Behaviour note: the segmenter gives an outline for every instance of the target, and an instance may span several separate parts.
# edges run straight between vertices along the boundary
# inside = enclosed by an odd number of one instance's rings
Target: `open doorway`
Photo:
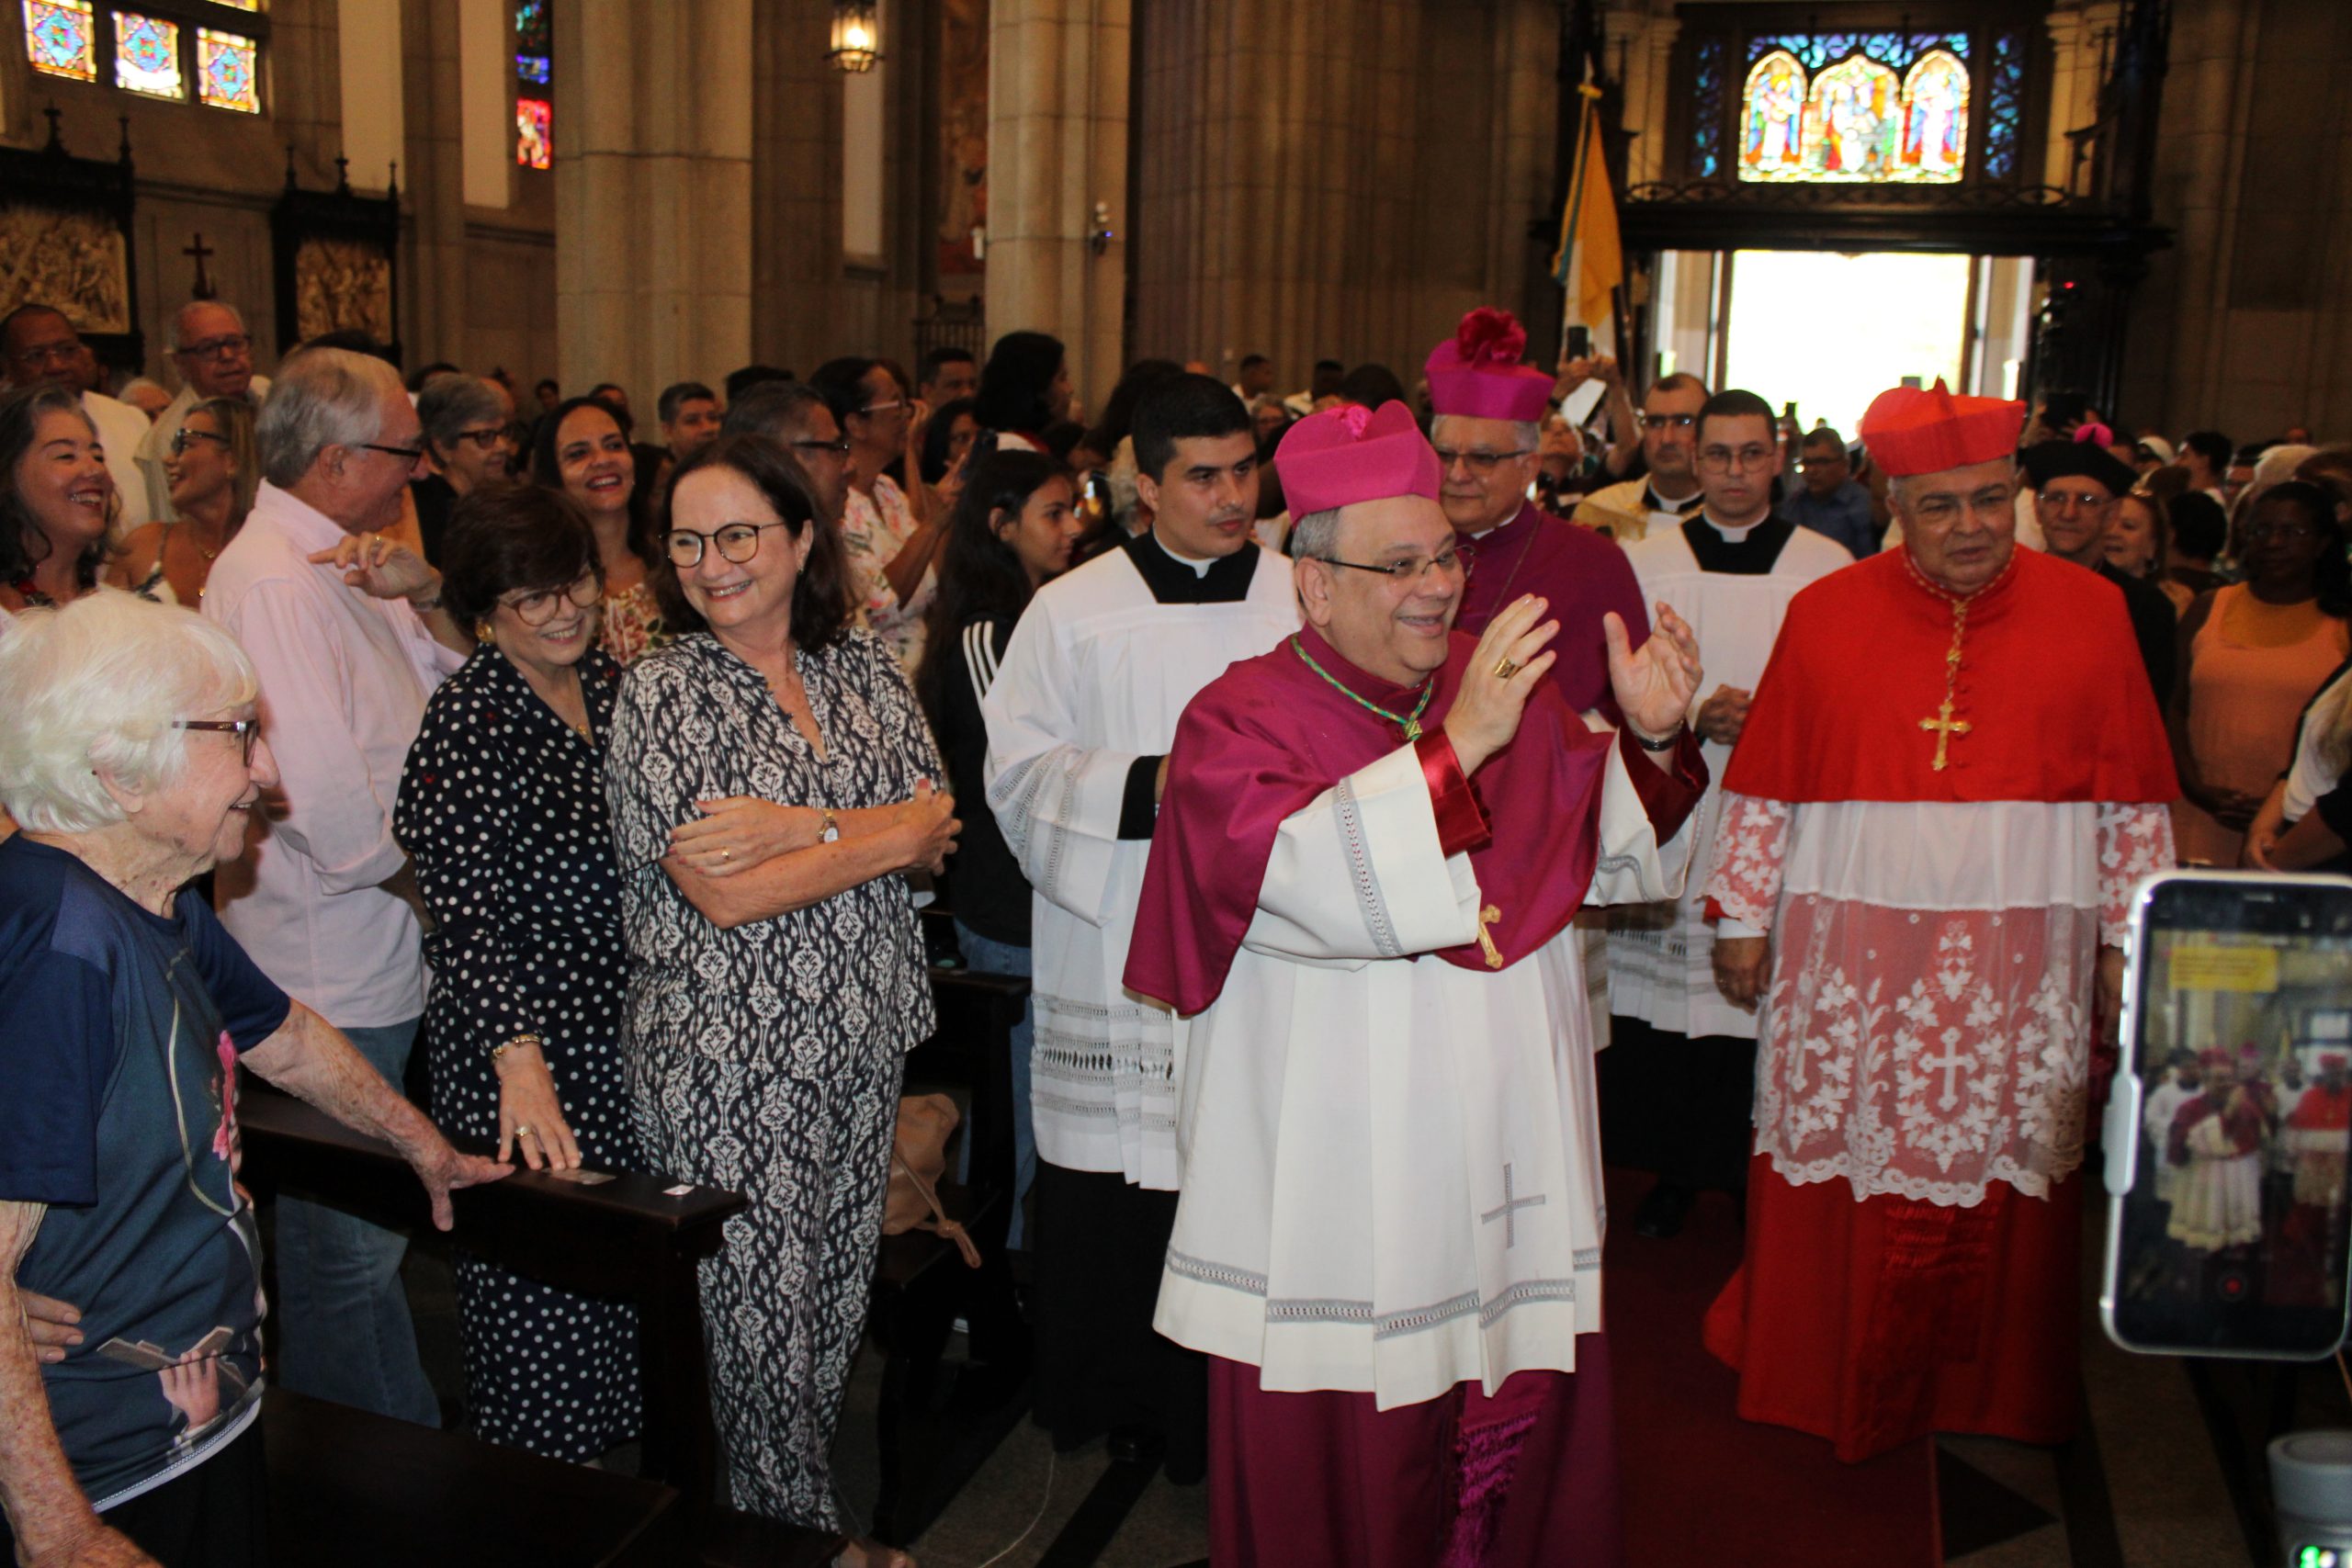
[[[1792,402],[1803,429],[1826,422],[1851,436],[1863,412],[1877,394],[1911,378],[1924,387],[1940,378],[1953,388],[1964,387],[1973,258],[1961,254],[1873,253],[1851,255],[1794,251],[1740,251],[1730,259],[1730,305],[1724,350],[1724,385],[1758,391],[1777,408]]]
[[[1932,253],[1746,250],[1662,252],[1656,276],[1656,375],[1681,368],[1700,375],[1714,387],[1746,387],[1779,407],[1793,402],[1804,428],[1829,423],[1852,440],[1861,412],[1876,394],[1914,376],[1925,386],[1941,377],[1957,391],[2007,398],[2018,395],[2030,325],[2034,268],[2030,259]]]

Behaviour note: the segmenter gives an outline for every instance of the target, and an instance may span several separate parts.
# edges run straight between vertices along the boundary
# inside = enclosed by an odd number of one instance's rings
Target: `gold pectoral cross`
[[[1501,919],[1501,914],[1498,906],[1488,905],[1480,909],[1477,940],[1483,951],[1487,967],[1498,969],[1504,966],[1505,960],[1494,942],[1487,928]]]
[[[1970,721],[1952,719],[1953,704],[1948,695],[1941,705],[1937,717],[1919,719],[1919,726],[1923,730],[1937,732],[1938,744],[1931,766],[1934,771],[1943,771],[1947,768],[1949,742],[1954,735],[1966,735],[1972,728]]]

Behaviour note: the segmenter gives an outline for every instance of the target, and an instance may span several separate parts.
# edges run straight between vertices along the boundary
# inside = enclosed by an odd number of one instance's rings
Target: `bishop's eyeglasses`
[[[1402,591],[1418,585],[1427,574],[1457,575],[1465,581],[1471,574],[1476,555],[1471,546],[1459,544],[1434,556],[1409,556],[1386,563],[1370,564],[1349,561],[1328,556],[1317,558],[1333,566],[1378,574],[1386,578],[1393,588]]]

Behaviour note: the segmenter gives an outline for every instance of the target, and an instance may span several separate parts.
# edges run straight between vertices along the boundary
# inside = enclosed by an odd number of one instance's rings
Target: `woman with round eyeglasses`
[[[626,433],[608,406],[589,396],[566,400],[540,423],[534,450],[533,479],[540,485],[563,491],[580,505],[594,531],[605,585],[602,648],[624,667],[668,639],[652,579],[661,554],[647,517],[633,504],[637,463]]]
[[[119,511],[119,500],[98,436],[76,393],[51,384],[0,394],[0,615],[71,602],[96,587],[106,554],[108,525]]]
[[[457,504],[443,541],[443,602],[478,637],[475,652],[433,693],[407,761],[394,814],[394,832],[413,858],[418,889],[435,923],[424,950],[435,977],[424,1025],[435,1122],[447,1131],[496,1140],[500,1160],[517,1157],[533,1169],[630,1169],[640,1165],[626,1110],[619,1046],[625,977],[618,895],[601,775],[621,671],[595,644],[603,584],[594,533],[568,496],[534,486],[477,490]],[[636,1319],[628,1305],[579,1297],[460,1254],[457,1271],[469,1410],[479,1436],[558,1459],[590,1461],[636,1434],[639,1411]]]
[[[144,596],[192,606],[201,600],[212,564],[250,513],[261,477],[254,434],[254,417],[252,406],[242,399],[222,398],[205,400],[191,407],[169,442],[164,468],[175,520],[144,524],[129,536],[109,580]]]
[[[827,1461],[876,1262],[904,1054],[932,1031],[933,1015],[922,941],[902,871],[939,870],[958,829],[931,735],[900,667],[884,645],[852,623],[843,547],[786,448],[762,434],[728,435],[682,463],[670,484],[662,588],[676,638],[630,667],[616,712],[605,772],[629,962],[624,1056],[641,1146],[651,1168],[748,1196],[751,1207],[726,1224],[726,1250],[700,1276],[714,1404],[735,1507],[814,1528],[837,1528]]]

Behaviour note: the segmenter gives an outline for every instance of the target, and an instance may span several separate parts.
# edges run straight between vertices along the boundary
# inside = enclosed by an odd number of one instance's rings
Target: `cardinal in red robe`
[[[2174,861],[2166,805],[2177,792],[2162,722],[2142,669],[2120,592],[2101,579],[2014,545],[2015,450],[2024,407],[1938,387],[1883,393],[1860,425],[1873,459],[1888,474],[1905,545],[1814,583],[1792,600],[1727,773],[1710,897],[1718,918],[1715,972],[1726,998],[1759,1009],[1759,1055],[1745,1260],[1707,1315],[1707,1346],[1740,1372],[1739,1413],[1830,1438],[1840,1458],[1856,1461],[1934,1430],[1964,1431],[2053,1443],[2074,1430],[2085,1095],[2094,988],[2118,986],[2129,893],[2138,878]]]

